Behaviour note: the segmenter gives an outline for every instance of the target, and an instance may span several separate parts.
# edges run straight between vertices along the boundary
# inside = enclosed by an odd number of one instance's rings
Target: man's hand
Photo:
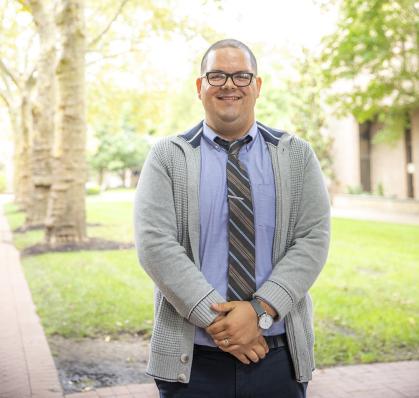
[[[210,307],[224,316],[217,318],[206,330],[210,335],[217,346],[230,349],[228,351],[237,349],[241,346],[246,346],[252,343],[254,344],[261,335],[261,331],[258,326],[258,320],[257,315],[251,304],[246,301],[230,301],[230,302],[219,304],[214,304]],[[228,345],[226,343],[228,339]]]
[[[225,349],[222,347],[218,347],[222,350],[229,353],[234,356],[243,363],[248,365],[252,362],[257,363],[260,359],[264,359],[269,350],[268,346],[264,337],[260,335],[256,341],[244,346],[239,346],[239,348],[233,350],[230,348]]]

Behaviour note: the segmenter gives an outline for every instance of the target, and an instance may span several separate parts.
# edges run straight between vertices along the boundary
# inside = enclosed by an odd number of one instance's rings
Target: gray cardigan
[[[195,327],[208,327],[217,315],[210,308],[211,303],[224,302],[223,298],[206,280],[200,271],[199,248],[199,225],[200,143],[202,128],[202,122],[181,136],[164,138],[153,147],[143,167],[135,195],[134,216],[135,242],[140,263],[156,285],[155,293],[154,324],[150,347],[150,355],[147,372],[150,376],[167,381],[189,382],[193,356]],[[330,230],[330,206],[327,192],[317,158],[308,143],[293,135],[266,127],[258,122],[258,128],[269,148],[274,172],[276,191],[276,226],[273,248],[273,270],[268,280],[254,293],[270,303],[285,321],[288,342],[297,380],[301,382],[309,382],[314,365],[313,348],[312,304],[308,291],[320,272],[327,258]]]

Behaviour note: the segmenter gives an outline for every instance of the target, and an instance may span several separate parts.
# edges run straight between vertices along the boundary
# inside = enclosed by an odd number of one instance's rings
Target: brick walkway
[[[31,295],[20,264],[19,254],[12,244],[12,239],[9,228],[3,214],[2,203],[0,203],[0,336],[0,398],[24,398],[28,397],[45,398],[63,397],[61,387],[47,341],[35,311]]]
[[[2,210],[3,198],[0,194],[0,368],[0,398],[64,398],[48,344],[34,307],[29,289],[22,270],[18,253],[11,243],[11,234]],[[308,398],[419,398],[419,361],[339,367],[316,371],[313,380],[309,385]],[[157,393],[153,384],[140,384],[97,389],[88,392],[65,395],[65,398],[96,398],[100,397],[127,398],[157,398]]]

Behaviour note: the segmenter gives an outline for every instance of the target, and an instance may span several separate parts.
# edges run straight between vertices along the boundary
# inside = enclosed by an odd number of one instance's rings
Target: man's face
[[[245,134],[254,122],[254,108],[256,100],[259,95],[261,84],[261,79],[254,77],[250,85],[246,87],[239,87],[235,86],[230,77],[223,86],[217,87],[211,86],[205,77],[203,78],[198,78],[196,82],[198,95],[202,102],[205,110],[206,120],[209,126],[219,133],[234,138],[237,134],[241,135]],[[215,71],[230,73],[241,72],[255,72],[252,68],[249,55],[246,51],[235,48],[223,48],[210,52],[208,55],[205,73]]]

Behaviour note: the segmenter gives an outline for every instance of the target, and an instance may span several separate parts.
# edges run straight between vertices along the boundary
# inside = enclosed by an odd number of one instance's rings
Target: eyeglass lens
[[[240,73],[229,74],[218,72],[209,72],[207,75],[208,83],[214,86],[223,86],[227,81],[228,77],[232,78],[233,82],[236,86],[241,87],[248,86],[251,82],[252,78],[252,74],[248,73],[244,73],[240,72]]]

